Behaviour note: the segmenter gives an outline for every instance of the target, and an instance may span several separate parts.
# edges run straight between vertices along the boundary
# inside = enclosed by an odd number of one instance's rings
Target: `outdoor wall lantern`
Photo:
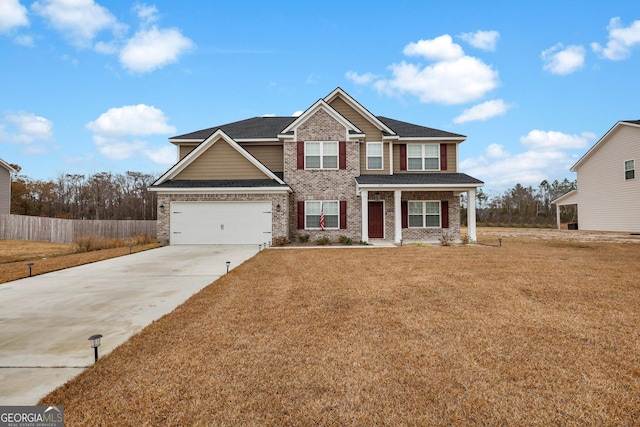
[[[281,210],[281,205],[278,203],[276,207],[277,212],[280,212]]]
[[[28,263],[27,266],[28,264],[29,272],[29,277],[32,277],[32,269],[34,265],[34,263]]]
[[[161,213],[164,213],[165,212],[165,208],[164,204],[160,204],[159,206]]]
[[[87,339],[91,341],[91,346],[94,350],[95,362],[96,364],[98,360],[98,347],[101,345],[100,340],[103,336],[100,334],[94,334]]]
[[[227,274],[229,272],[230,262],[231,261],[226,261],[226,270]]]

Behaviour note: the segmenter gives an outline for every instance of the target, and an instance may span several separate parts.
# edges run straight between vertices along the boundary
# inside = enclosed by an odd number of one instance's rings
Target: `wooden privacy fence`
[[[106,238],[117,238],[126,239],[137,234],[141,234],[156,237],[156,220],[78,220],[16,215],[6,214],[0,214],[0,239],[7,240],[27,240],[66,243],[71,243],[77,238],[84,236],[100,236]]]

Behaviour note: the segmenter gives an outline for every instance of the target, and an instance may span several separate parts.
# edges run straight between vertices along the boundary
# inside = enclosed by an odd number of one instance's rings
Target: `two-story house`
[[[576,172],[578,189],[565,194],[552,202],[557,206],[570,205],[577,205],[579,228],[585,230],[629,232],[640,233],[640,179],[637,175],[636,169],[640,158],[640,120],[625,120],[618,122],[573,165],[570,170]],[[556,208],[558,227],[560,229],[560,211]]]
[[[11,174],[17,171],[10,165],[1,159],[0,160],[0,214],[10,214],[11,198]]]
[[[307,234],[312,241],[324,235],[335,241],[344,235],[356,242],[381,239],[398,243],[405,241],[438,241],[446,234],[454,240],[460,240],[460,193],[468,195],[468,234],[471,241],[476,241],[475,214],[475,191],[483,182],[458,171],[459,147],[465,136],[374,115],[341,89],[337,88],[297,117],[257,117],[169,138],[178,148],[178,162],[157,180],[150,189],[158,193],[158,238],[160,242],[174,244],[268,244],[278,238],[294,239]]]

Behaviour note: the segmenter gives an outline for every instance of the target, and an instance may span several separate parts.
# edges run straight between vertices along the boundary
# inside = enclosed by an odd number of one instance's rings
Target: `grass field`
[[[224,276],[166,316],[157,321],[70,382],[43,398],[40,404],[64,405],[68,425],[583,425],[640,425],[640,244],[547,241],[506,236],[503,246],[266,250]]]
[[[31,275],[37,275],[124,255],[131,253],[129,247],[118,247],[88,252],[77,253],[78,249],[77,245],[45,242],[8,240],[0,240],[0,284],[11,281],[29,277],[29,269],[28,264],[32,262]],[[131,251],[137,252],[159,247],[157,243],[132,246]]]

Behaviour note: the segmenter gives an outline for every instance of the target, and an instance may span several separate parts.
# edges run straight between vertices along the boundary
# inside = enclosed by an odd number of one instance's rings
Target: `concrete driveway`
[[[200,246],[169,246],[19,280],[0,285],[0,405],[33,405],[47,393],[77,375],[94,362],[94,355],[88,337],[94,334],[103,334],[102,344],[99,348],[100,357],[105,355],[153,321],[170,312],[183,302],[226,272],[226,261],[230,261],[230,270],[258,253],[258,245],[219,246]]]

